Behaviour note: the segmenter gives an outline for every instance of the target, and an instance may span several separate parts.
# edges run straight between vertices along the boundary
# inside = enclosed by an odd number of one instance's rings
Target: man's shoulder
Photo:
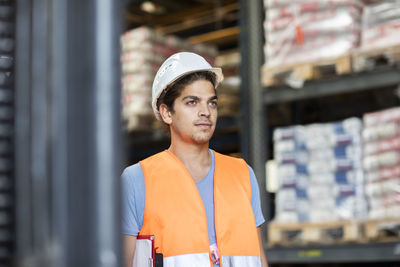
[[[214,154],[217,159],[218,157],[220,161],[221,160],[228,162],[240,164],[245,164],[247,165],[246,161],[243,158],[232,156],[227,155],[219,153],[215,151],[214,150]]]
[[[122,178],[125,179],[129,179],[133,177],[143,176],[143,172],[140,163],[135,163],[125,168],[122,174]]]
[[[165,151],[166,150],[162,151],[146,158],[140,161],[139,163],[143,162],[144,163],[153,161],[161,159],[161,158],[165,157],[166,154],[169,154]]]
[[[249,174],[249,166],[244,159],[237,157],[230,156],[215,152],[214,151],[216,165],[217,167],[217,165],[223,168],[224,172],[230,172],[233,174],[245,174]]]

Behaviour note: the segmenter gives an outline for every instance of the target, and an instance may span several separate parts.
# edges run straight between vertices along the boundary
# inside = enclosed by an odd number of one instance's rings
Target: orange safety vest
[[[212,266],[207,227],[207,220],[204,206],[201,197],[191,176],[183,164],[172,152],[166,150],[140,162],[145,178],[145,204],[143,224],[140,235],[154,235],[157,252],[164,254],[164,267],[183,267],[194,266],[199,267]],[[244,160],[225,156],[215,152],[214,190],[215,228],[221,267],[261,267],[260,250],[257,229],[251,204],[251,185],[248,167]]]

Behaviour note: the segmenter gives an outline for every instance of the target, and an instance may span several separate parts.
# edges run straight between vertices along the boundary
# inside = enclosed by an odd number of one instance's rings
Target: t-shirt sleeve
[[[143,223],[144,210],[145,194],[145,190],[144,177],[142,169],[139,163],[138,163],[125,169],[121,176],[122,192],[122,233],[128,235],[132,235],[137,236],[142,227]]]
[[[250,175],[251,189],[252,194],[251,197],[251,203],[257,227],[263,224],[265,221],[262,211],[260,201],[260,195],[258,183],[255,174],[253,170],[250,166],[248,166]]]

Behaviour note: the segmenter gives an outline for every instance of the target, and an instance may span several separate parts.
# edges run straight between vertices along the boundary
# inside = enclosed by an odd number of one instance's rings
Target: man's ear
[[[159,111],[162,119],[166,124],[170,125],[172,122],[172,116],[171,112],[168,107],[164,104],[161,104],[159,108]]]

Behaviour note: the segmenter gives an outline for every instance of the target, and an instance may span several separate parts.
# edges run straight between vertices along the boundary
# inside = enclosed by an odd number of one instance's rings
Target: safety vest
[[[143,224],[140,235],[154,235],[157,252],[164,254],[164,267],[201,267],[212,266],[207,227],[207,220],[204,206],[197,188],[191,176],[183,164],[172,152],[166,150],[140,162],[145,178],[145,204]],[[251,204],[251,185],[248,167],[244,160],[229,157],[215,152],[214,190],[215,228],[221,267],[261,267],[260,250],[256,225]]]

